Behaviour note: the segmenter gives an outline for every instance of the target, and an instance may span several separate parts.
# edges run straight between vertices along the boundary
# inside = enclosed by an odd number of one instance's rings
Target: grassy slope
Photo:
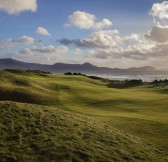
[[[49,75],[42,75],[29,72],[18,72],[14,74],[8,72],[0,71],[0,100],[7,100],[44,105],[55,107],[84,114],[85,116],[89,116],[96,119],[96,121],[106,123],[109,127],[110,125],[139,137],[154,144],[156,148],[160,148],[165,152],[168,150],[167,145],[168,141],[166,137],[168,136],[168,119],[167,121],[168,108],[167,91],[168,87],[165,86],[161,87],[139,87],[123,89],[107,88],[108,81],[95,80],[84,77],[78,76]],[[135,158],[131,155],[129,155],[130,158]],[[142,155],[142,157],[147,157],[147,155]],[[117,156],[112,156],[119,158],[118,153]],[[129,151],[123,146],[125,150]],[[88,158],[95,159],[90,157]]]
[[[27,161],[84,161],[88,162],[91,161],[157,161],[158,158],[161,159],[163,155],[149,145],[143,142],[139,139],[135,137],[115,129],[91,119],[83,116],[68,112],[66,112],[56,108],[40,106],[32,104],[23,104],[8,102],[0,102],[1,114],[1,132],[2,134],[0,144],[1,147],[0,152],[1,161],[18,161],[22,162]]]

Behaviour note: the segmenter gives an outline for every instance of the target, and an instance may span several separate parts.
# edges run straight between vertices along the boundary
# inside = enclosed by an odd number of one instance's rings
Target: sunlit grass
[[[166,153],[168,150],[168,138],[167,140],[168,132],[168,85],[163,85],[155,86],[151,85],[147,85],[125,88],[109,88],[110,81],[98,79],[97,80],[82,76],[72,76],[49,74],[51,75],[32,72],[12,72],[0,71],[0,101],[16,101],[22,103],[29,103],[47,106],[51,106],[52,108],[47,107],[44,109],[49,109],[51,116],[47,118],[53,120],[51,113],[55,114],[59,112],[64,114],[61,110],[67,110],[71,117],[76,113],[86,116],[93,119],[93,122],[88,125],[89,126],[84,128],[91,129],[91,125],[98,131],[103,131],[93,124],[100,125],[97,123],[103,123],[111,128],[111,126],[138,137],[143,141],[149,142],[156,148],[161,150]],[[37,110],[36,114],[43,107],[25,105],[17,103],[16,109],[28,109],[29,113]],[[96,157],[94,149],[98,147],[96,144],[89,153],[89,159],[94,161]],[[107,156],[109,160],[108,154],[111,154],[108,149],[103,153],[102,151],[102,158]],[[126,155],[129,152],[129,159],[133,158],[129,151],[123,144],[121,148],[127,151]],[[121,159],[118,153],[114,158],[118,159],[118,161],[127,159]],[[149,153],[150,159],[155,158],[154,153]],[[84,147],[83,139],[80,139],[81,147]],[[77,155],[72,153],[76,159],[81,159]],[[61,116],[64,118],[69,122],[68,116]],[[142,157],[147,158],[148,155],[142,153]],[[76,119],[75,123],[79,124],[81,120]],[[76,130],[71,132],[78,137]],[[105,140],[107,137],[103,135],[100,137]],[[94,136],[93,139],[94,142],[98,137]],[[161,153],[155,154],[160,158]],[[45,132],[41,126],[41,130],[39,131]],[[69,154],[67,154],[68,160],[70,160]],[[56,145],[57,144],[53,144],[53,150]],[[101,147],[101,148],[105,147],[104,143]],[[48,131],[52,134],[52,130]],[[111,136],[107,134],[109,139]],[[65,138],[67,135],[65,132]],[[33,158],[39,158],[38,156]],[[74,126],[73,129],[76,129]]]

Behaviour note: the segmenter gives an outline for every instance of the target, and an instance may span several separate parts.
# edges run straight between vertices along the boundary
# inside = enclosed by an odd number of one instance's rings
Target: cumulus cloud
[[[153,27],[150,31],[145,34],[145,38],[146,38],[159,43],[163,43],[168,42],[168,26],[165,26],[157,25]]]
[[[24,35],[22,36],[18,39],[14,40],[16,39],[12,39],[11,42],[19,44],[19,43],[23,43],[29,45],[33,44],[34,42],[35,44],[35,39],[31,37]]]
[[[95,50],[91,57],[94,57],[100,59],[123,59],[121,58],[127,59],[131,59],[136,61],[140,60],[140,61],[144,60],[148,60],[153,59],[153,60],[158,59],[160,59],[164,57],[165,59],[168,58],[168,42],[164,43],[158,43],[151,41],[149,41],[144,38],[141,38],[144,40],[141,42],[137,42],[133,44],[128,44],[125,46],[121,45],[116,48],[103,49],[99,49]]]
[[[118,48],[123,45],[128,46],[131,44],[140,43],[143,41],[142,36],[144,35],[135,34],[135,33],[128,36],[126,36],[122,37],[118,31],[119,30],[100,30],[102,31],[93,32],[88,38],[82,39],[70,39],[64,38],[57,41],[62,44],[67,46],[70,45],[75,45],[76,47],[89,48],[93,48],[106,49],[113,48],[113,49],[117,47]]]
[[[19,14],[20,12],[27,11],[35,12],[37,9],[37,0],[0,0],[0,10],[6,11],[8,13],[12,15],[13,14]]]
[[[102,21],[98,22],[96,22],[96,17],[95,15],[84,12],[79,11],[75,11],[74,13],[73,11],[73,14],[69,16],[69,23],[76,26],[77,27],[81,28],[82,29],[99,29],[108,28],[112,26],[112,22],[111,21],[107,19],[103,19]]]
[[[160,19],[168,19],[168,1],[164,1],[161,3],[154,3],[150,12],[150,16],[151,15],[154,17],[158,17]]]
[[[117,46],[117,44],[121,42],[121,40],[119,36],[119,34],[117,30],[108,30],[106,31],[100,31],[92,33],[88,38],[84,39],[77,39],[71,40],[66,38],[59,40],[60,43],[65,45],[69,45],[73,44],[78,47],[89,48],[108,48]]]
[[[60,43],[64,45],[74,45],[79,48],[85,48],[85,50],[88,50],[86,56],[88,58],[93,58],[101,60],[116,59],[127,59],[137,61],[139,60],[144,62],[151,59],[155,59],[168,58],[168,28],[167,26],[155,25],[152,29],[144,34],[138,34],[134,33],[130,35],[126,36],[122,36],[117,30],[103,30],[95,32],[92,33],[88,38],[82,39],[72,39],[74,40],[64,38],[64,39],[59,40]]]
[[[48,30],[42,27],[38,27],[35,32],[38,34],[42,35],[46,35],[51,36],[51,35],[48,31]]]
[[[130,35],[123,38],[122,41],[127,44],[132,43],[136,43],[134,42],[141,43],[142,42],[141,35],[133,33],[133,34]]]
[[[24,35],[19,38],[17,39],[9,39],[2,41],[0,41],[0,49],[6,49],[17,46],[18,45],[24,44],[27,45],[33,45],[35,43],[42,42],[38,40],[35,40],[34,38]]]
[[[88,55],[86,56],[99,59],[120,59],[124,58],[125,59],[131,59],[136,61],[139,60],[147,60],[150,58],[158,58],[167,56],[166,50],[165,47],[167,46],[162,47],[155,44],[151,44],[148,42],[142,42],[144,43],[139,43],[132,45],[124,47],[120,46],[115,48],[104,49],[100,49],[94,50],[90,56]]]

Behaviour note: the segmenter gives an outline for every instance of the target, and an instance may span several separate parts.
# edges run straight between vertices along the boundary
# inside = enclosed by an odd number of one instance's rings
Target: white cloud
[[[165,26],[157,25],[155,26],[148,32],[144,35],[145,37],[146,38],[159,43],[163,43],[168,42],[168,26]]]
[[[112,22],[111,21],[107,19],[103,19],[102,21],[98,22],[96,22],[96,17],[95,15],[84,12],[79,11],[75,11],[74,13],[73,11],[73,14],[69,16],[69,23],[76,26],[77,27],[81,28],[82,29],[99,29],[108,28],[112,26]]]
[[[119,34],[117,30],[108,30],[106,31],[100,31],[92,33],[89,37],[85,39],[81,39],[71,40],[65,38],[61,40],[59,40],[60,43],[66,45],[74,44],[75,46],[85,48],[103,48],[101,49],[115,47],[119,44],[117,43],[121,43],[121,40]]]
[[[88,29],[93,27],[94,26],[95,18],[96,20],[95,16],[87,13],[86,12],[76,11],[77,12],[73,12],[73,14],[69,16],[69,19],[70,23],[80,28],[84,29]]]
[[[51,35],[48,31],[48,30],[42,27],[38,27],[35,32],[38,34],[42,35],[46,35],[51,36]]]
[[[100,59],[118,59],[118,60],[123,58],[128,59],[130,59],[136,61],[141,60],[139,61],[152,60],[150,59],[155,60],[163,58],[168,59],[168,42],[166,43],[156,43],[152,41],[148,40],[147,40],[144,38],[142,38],[142,42],[136,42],[133,44],[126,44],[126,46],[122,44],[115,48],[101,49],[97,49],[91,57],[94,57]]]
[[[141,37],[139,34],[136,34],[134,33],[130,35],[123,38],[122,41],[127,44],[132,43],[136,43],[137,42],[141,43],[142,42]]]
[[[57,41],[64,45],[74,45],[81,48],[93,48],[106,49],[106,50],[110,48],[120,48],[120,46],[127,46],[132,45],[138,43],[142,43],[143,39],[143,35],[137,34],[134,33],[128,36],[121,36],[118,30],[99,30],[101,31],[93,32],[88,38],[82,39],[70,39],[64,38]]]
[[[17,39],[9,39],[2,41],[0,41],[0,49],[3,50],[1,49],[5,50],[3,49],[8,49],[12,47],[16,47],[15,46],[23,44],[28,45],[32,45],[37,42],[39,42],[39,41],[34,39],[34,38],[24,35],[19,38]]]
[[[15,40],[12,40],[12,42],[19,43],[23,43],[29,45],[34,44],[35,43],[35,39],[31,37],[25,35],[21,36],[19,39]]]
[[[35,12],[37,9],[37,0],[0,0],[0,10],[6,11],[8,13],[12,15],[13,14],[19,14],[20,12],[27,11]]]
[[[100,22],[95,23],[93,27],[91,28],[98,29],[108,28],[112,26],[112,22],[111,21],[107,19],[104,19]]]
[[[28,60],[30,62],[36,62],[48,64],[52,64],[56,62],[62,58],[66,59],[64,58],[66,53],[67,54],[69,50],[68,47],[64,46],[59,46],[47,45],[49,46],[37,47],[25,48],[21,50],[20,50],[18,54],[15,54],[15,57],[18,58],[22,58],[24,61],[25,59]]]
[[[165,47],[160,47],[155,44],[152,44],[145,42],[141,43],[138,43],[133,45],[127,46],[124,48],[121,46],[115,48],[103,49],[98,49],[94,50],[90,56],[88,54],[87,57],[89,57],[94,58],[102,60],[110,60],[114,59],[120,61],[120,59],[131,59],[132,61],[136,61],[140,60],[141,61],[148,60],[151,58],[155,58],[157,59],[163,57],[167,58],[167,54],[165,51]]]
[[[147,62],[149,60],[155,60],[163,58],[168,58],[168,27],[166,26],[156,25],[148,32],[144,34],[138,34],[134,33],[130,35],[126,36],[122,36],[117,30],[103,30],[96,32],[92,33],[88,38],[82,39],[73,39],[75,40],[65,39],[59,40],[60,43],[65,45],[69,45],[73,44],[79,48],[85,48],[86,56],[86,58],[92,59],[93,61],[93,58],[100,60],[107,60],[109,59],[114,60],[112,59],[118,60],[123,59],[135,61]]]
[[[44,54],[50,55],[53,54],[55,55],[56,54],[60,54],[68,52],[68,47],[64,46],[58,46],[56,47],[52,45],[47,45],[49,46],[45,46],[41,48],[37,47],[25,48],[20,51],[20,53],[22,53],[24,55],[41,54],[39,55]]]
[[[154,17],[158,17],[160,19],[168,19],[168,1],[164,1],[161,3],[154,3],[150,12],[150,16],[151,15]]]

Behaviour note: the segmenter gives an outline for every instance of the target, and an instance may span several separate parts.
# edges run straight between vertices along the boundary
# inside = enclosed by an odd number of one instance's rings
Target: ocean
[[[145,82],[151,82],[155,80],[163,80],[168,79],[168,71],[156,71],[158,72],[154,71],[151,72],[147,71],[149,72],[139,71],[137,72],[133,71],[127,72],[123,71],[123,72],[121,71],[119,72],[113,72],[115,73],[111,72],[112,73],[108,72],[100,73],[94,72],[90,73],[86,72],[86,75],[93,76],[95,76],[108,79],[113,80],[129,80],[140,79]]]

